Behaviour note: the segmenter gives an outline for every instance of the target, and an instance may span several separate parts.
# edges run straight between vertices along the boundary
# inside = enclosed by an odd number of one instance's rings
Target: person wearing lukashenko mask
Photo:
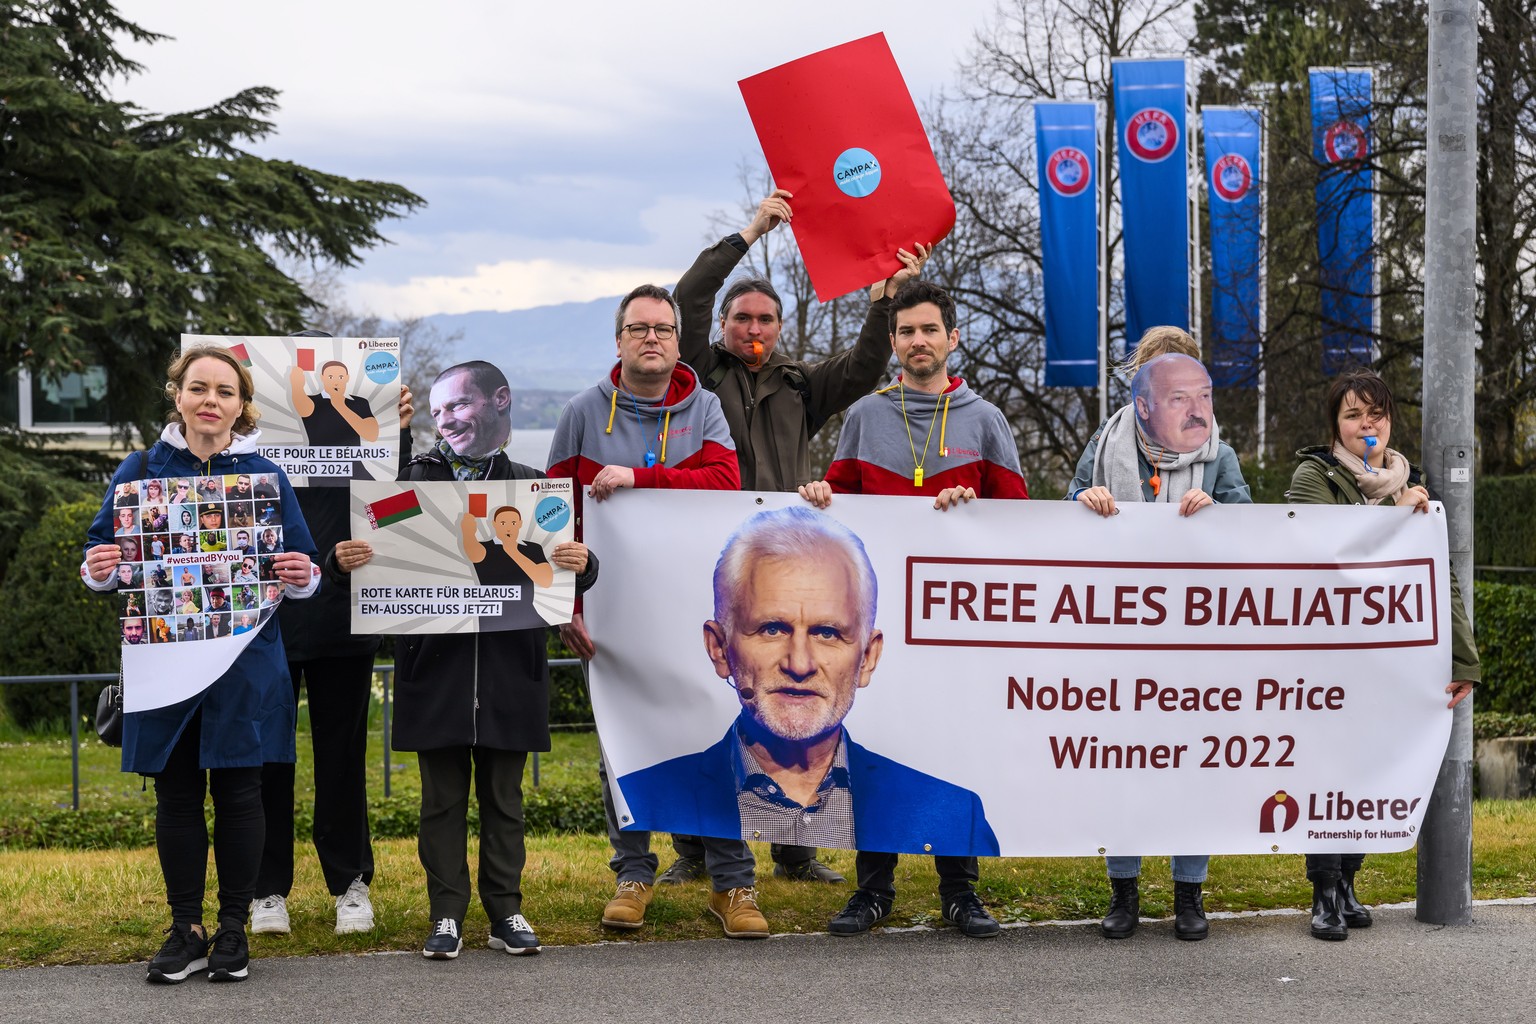
[[[1106,518],[1115,514],[1118,501],[1176,504],[1180,515],[1189,516],[1211,505],[1252,502],[1235,453],[1220,437],[1212,406],[1212,388],[1209,374],[1198,360],[1177,350],[1146,360],[1132,379],[1132,402],[1118,410],[1092,439],[1082,455],[1066,496]],[[1175,855],[1170,859],[1175,889],[1174,936],[1191,942],[1205,939],[1209,931],[1201,891],[1208,874],[1210,855]],[[1140,855],[1106,856],[1106,870],[1111,883],[1110,903],[1100,932],[1108,939],[1127,939],[1138,927]],[[1187,334],[1175,328],[1153,328],[1154,332]]]

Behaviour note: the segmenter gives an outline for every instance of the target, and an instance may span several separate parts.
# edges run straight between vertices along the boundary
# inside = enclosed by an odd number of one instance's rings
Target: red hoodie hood
[[[686,364],[680,361],[674,367],[667,391],[659,403],[661,408],[672,407],[682,402],[694,393],[698,387],[698,379],[696,373]],[[616,362],[609,375],[609,383],[612,388],[623,394],[629,394],[620,383],[621,365]],[[640,399],[641,404],[653,404],[654,400]]]

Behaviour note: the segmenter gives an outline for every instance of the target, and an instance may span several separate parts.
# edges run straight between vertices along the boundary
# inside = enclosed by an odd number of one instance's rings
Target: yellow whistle
[[[923,484],[923,470],[921,467],[917,467],[914,472],[913,481],[914,487],[920,488]]]

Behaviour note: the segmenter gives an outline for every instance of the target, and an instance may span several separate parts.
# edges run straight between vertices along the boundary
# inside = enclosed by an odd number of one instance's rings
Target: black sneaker
[[[967,891],[950,899],[943,908],[943,919],[954,925],[964,934],[971,937],[988,937],[997,935],[1000,930],[1000,924],[988,911],[973,891]]]
[[[491,924],[490,948],[504,951],[511,955],[537,954],[541,948],[537,937],[528,921],[520,914],[516,914]]]
[[[709,877],[704,861],[700,858],[680,856],[656,880],[657,884],[676,885]]]
[[[192,929],[191,924],[175,923],[166,931],[167,938],[161,948],[148,964],[146,981],[168,984],[180,983],[190,975],[207,968],[209,941]]]
[[[854,892],[845,905],[829,922],[828,931],[835,935],[852,935],[864,932],[887,917],[892,910],[892,900],[868,890],[860,889]]]
[[[461,928],[459,922],[451,918],[442,918],[435,922],[433,931],[424,944],[422,952],[424,957],[434,959],[455,959],[462,948]]]
[[[212,950],[207,961],[209,980],[213,982],[242,982],[248,975],[249,956],[247,939],[244,926],[221,922],[212,944]]]

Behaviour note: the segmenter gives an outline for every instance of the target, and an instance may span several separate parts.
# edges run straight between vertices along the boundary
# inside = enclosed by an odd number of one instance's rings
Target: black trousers
[[[211,790],[215,811],[213,844],[219,887],[219,922],[244,927],[253,894],[264,829],[261,801],[261,771],[260,767],[202,769],[199,765],[201,713],[199,709],[185,728],[161,772],[154,774],[156,801],[156,846],[174,923],[201,924],[203,917],[203,900],[206,888],[209,838],[203,809],[207,791]]]
[[[1339,881],[1345,875],[1352,876],[1361,868],[1365,854],[1306,854],[1305,859],[1307,879],[1315,884],[1320,883],[1325,884]]]
[[[895,898],[894,871],[898,863],[898,854],[858,851],[856,859],[857,888],[871,891],[890,899]],[[973,857],[935,856],[934,860],[939,879],[938,890],[942,901],[947,902],[950,898],[972,890],[979,876],[978,859]]]
[[[528,753],[475,747],[452,747],[417,752],[423,790],[417,853],[426,873],[431,919],[464,920],[472,893],[467,860],[467,812],[472,775],[480,815],[479,892],[487,916],[494,922],[521,912],[521,878],[526,858],[521,786]]]
[[[373,654],[361,654],[288,663],[296,703],[302,685],[307,686],[315,782],[313,841],[328,890],[334,897],[342,894],[356,877],[370,884],[374,868],[368,817],[366,783],[367,727],[373,668]],[[262,767],[262,799],[267,829],[256,884],[257,896],[288,895],[292,889],[294,865],[295,764],[270,762]]]
[[[779,844],[775,843],[770,846],[771,858],[775,864],[794,865],[805,863],[816,857],[818,849],[814,847],[809,847]],[[705,853],[700,837],[674,834],[673,845],[675,852],[680,856],[703,860]]]

